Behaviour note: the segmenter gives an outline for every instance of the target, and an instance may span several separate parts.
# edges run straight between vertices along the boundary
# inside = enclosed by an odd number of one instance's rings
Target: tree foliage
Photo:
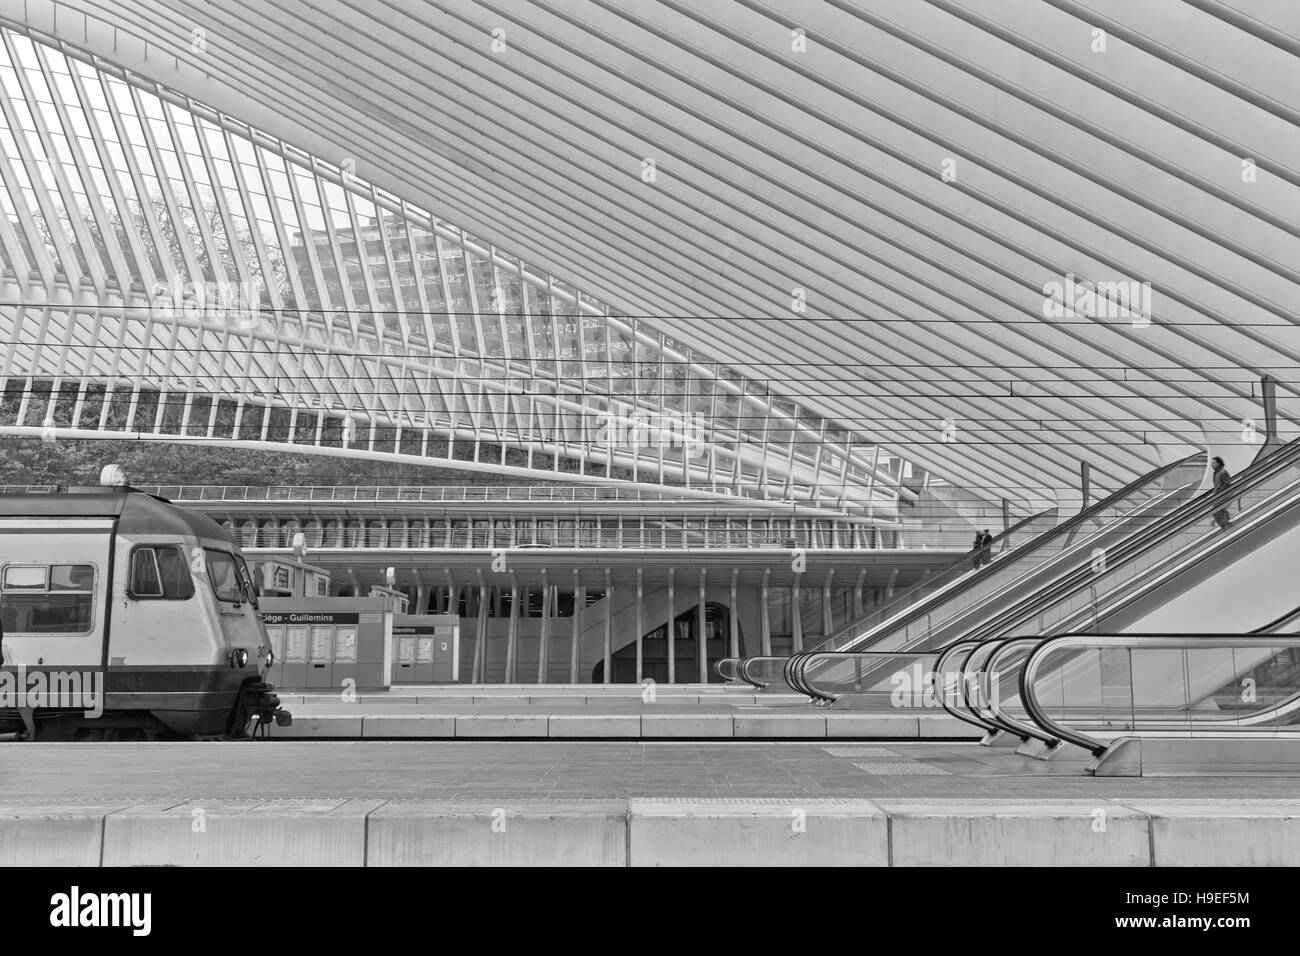
[[[391,462],[274,451],[252,451],[197,444],[178,444],[144,441],[94,440],[59,440],[47,442],[32,438],[0,438],[0,484],[94,485],[104,464],[120,463],[132,485],[175,484],[289,485],[343,485],[364,484],[399,485],[546,485],[555,483],[544,480],[504,478],[500,475]]]

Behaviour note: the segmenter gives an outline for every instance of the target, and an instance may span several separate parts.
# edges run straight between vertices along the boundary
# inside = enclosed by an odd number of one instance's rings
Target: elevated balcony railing
[[[512,535],[508,532],[458,528],[365,528],[332,529],[283,527],[279,528],[229,528],[243,549],[289,549],[297,533],[302,533],[307,547],[314,550],[463,550],[484,549],[538,550],[557,549],[666,550],[814,550],[857,551],[919,549],[912,534],[880,529],[850,540],[844,535],[805,530],[773,537],[770,533],[733,529],[686,531],[679,529],[557,529],[545,537]],[[965,530],[948,533],[949,542],[942,541],[938,533],[928,534],[926,548],[961,550],[965,547]]]
[[[693,497],[670,490],[658,491],[589,485],[490,486],[486,485],[448,486],[395,485],[307,486],[158,485],[149,485],[140,489],[179,503],[201,501],[260,502],[264,501],[395,502],[457,502],[476,501],[531,502],[634,501],[690,501]],[[764,500],[779,500],[764,495],[761,489],[719,485],[710,486],[692,485],[690,491]]]

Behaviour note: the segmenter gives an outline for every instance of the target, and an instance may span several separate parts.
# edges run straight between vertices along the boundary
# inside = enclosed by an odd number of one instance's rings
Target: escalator
[[[974,569],[969,555],[859,618],[852,620],[813,646],[789,658],[763,657],[721,663],[727,676],[735,675],[758,687],[793,677],[792,663],[803,653],[854,650],[899,629],[929,628],[991,601],[997,603],[1011,588],[1021,586],[1026,575],[1046,572],[1066,555],[1124,535],[1177,508],[1194,494],[1205,475],[1206,455],[1198,453],[1150,472],[1057,525],[1054,510],[1026,518],[993,539],[993,563]]]
[[[1186,507],[1060,575],[1052,584],[1022,598],[960,637],[978,641],[1011,634],[1025,636],[1087,631],[1152,630],[1163,620],[1165,632],[1246,633],[1293,607],[1300,592],[1290,572],[1300,551],[1300,442],[1299,438],[1246,468],[1227,491],[1202,495]],[[1219,531],[1212,516],[1225,508],[1233,510],[1233,525],[1226,531]]]
[[[1020,595],[1031,594],[1054,581],[1102,548],[1108,549],[1166,520],[1193,499],[1205,476],[1206,454],[1198,453],[1147,474],[1066,521],[1039,534],[980,569],[971,571],[967,559],[943,573],[952,580],[941,581],[939,589],[916,598],[909,594],[835,634],[816,647],[785,660],[782,675],[787,685],[816,699],[826,699],[808,686],[806,679],[821,667],[835,666],[828,652],[847,654],[868,648],[878,651],[937,650],[1015,604]],[[861,683],[856,662],[852,667],[851,686]]]
[[[958,707],[946,696],[943,706],[969,722],[1000,729],[1051,748],[1062,740],[1089,745],[1098,756],[1109,746],[1095,734],[1061,733],[1061,726],[1091,726],[1106,740],[1138,729],[1156,733],[1211,733],[1296,724],[1300,709],[1300,650],[1289,633],[1275,641],[1266,638],[1300,625],[1300,585],[1293,576],[1300,550],[1300,446],[1294,441],[1249,468],[1231,489],[1197,499],[1172,527],[1152,527],[1096,566],[1081,569],[968,636]],[[1260,671],[1275,675],[1280,667],[1288,676],[1281,692],[1260,688]],[[1211,517],[1227,507],[1235,511],[1231,528],[1220,530]],[[1040,718],[1044,699],[1055,704],[1057,720]],[[1026,683],[1037,689],[1039,702],[1026,698]],[[1049,649],[1050,665],[1041,656]]]
[[[1295,440],[1254,461],[1225,492],[1203,494],[1127,534],[1094,539],[1055,562],[1048,573],[1018,579],[1014,590],[970,613],[949,617],[937,627],[900,627],[857,646],[879,651],[938,651],[958,641],[979,643],[1012,635],[1028,640],[1035,635],[1124,627],[1150,629],[1158,611],[1170,620],[1181,611],[1183,622],[1199,613],[1205,619],[1207,605],[1235,618],[1202,620],[1202,627],[1179,625],[1178,630],[1216,630],[1227,634],[1247,631],[1294,604],[1295,588],[1278,585],[1255,589],[1269,600],[1263,601],[1245,589],[1231,605],[1215,597],[1222,587],[1198,590],[1198,585],[1228,573],[1244,580],[1283,575],[1300,552],[1300,440]],[[852,655],[840,657],[820,655],[792,661],[791,686],[824,703],[874,684],[877,677]],[[1232,528],[1219,532],[1211,516],[1228,507],[1236,511]]]
[[[1241,709],[1232,705],[1232,688],[1257,686],[1247,675],[1262,667],[1276,667],[1277,646],[1261,639],[1300,626],[1300,584],[1293,575],[1300,552],[1300,446],[1293,442],[1252,466],[1229,491],[1205,496],[1192,504],[1174,527],[1156,527],[1124,544],[1108,567],[1105,560],[1066,576],[1054,586],[970,634],[935,666],[941,673],[960,660],[958,683],[947,681],[943,705],[962,720],[1054,746],[1062,737],[1034,720],[1024,695],[1022,667],[1047,644],[1053,645],[1052,666],[1036,665],[1035,679],[1074,720],[1083,720],[1090,698],[1099,714],[1113,708],[1115,699],[1141,705],[1149,715],[1174,704],[1202,722],[1230,712],[1229,726],[1241,724]],[[1231,527],[1222,531],[1210,518],[1225,507],[1236,511]],[[1252,705],[1248,725],[1256,726],[1273,719]],[[1092,723],[1131,729],[1131,723],[1096,717]],[[1104,631],[1094,648],[1085,635]],[[1096,654],[1065,653],[1083,645]],[[1046,635],[1071,635],[1063,645]],[[1300,649],[1287,655],[1300,667]],[[1181,656],[1170,671],[1170,650]],[[1287,698],[1289,716],[1300,705]],[[1113,675],[1126,675],[1117,688]]]
[[[1092,772],[1125,775],[1193,769],[1197,772],[1267,772],[1280,766],[1300,773],[1300,633],[1300,586],[1294,572],[1300,552],[1300,443],[1298,439],[1250,465],[1229,490],[1202,495],[1183,509],[1065,573],[1038,594],[1029,595],[946,647],[934,661],[936,698],[952,713],[991,732],[989,743],[1005,732],[1025,755],[1050,756],[1064,740],[1093,752]],[[827,680],[832,668],[856,667],[858,687],[876,688],[887,675],[878,652],[829,661],[810,681],[821,700],[833,700],[844,689]],[[1232,511],[1232,527],[1222,531],[1212,517],[1227,508]],[[914,653],[928,649],[919,643],[908,649]]]
[[[935,662],[941,676],[941,704],[958,718],[993,731],[1002,730],[1050,748],[1070,738],[1041,723],[1024,695],[1024,667],[1047,645],[1053,645],[1052,666],[1036,663],[1034,682],[1071,721],[1132,730],[1136,709],[1127,722],[1114,718],[1115,706],[1140,706],[1149,717],[1174,705],[1201,721],[1232,713],[1226,727],[1239,724],[1240,709],[1231,705],[1231,689],[1254,679],[1243,677],[1275,660],[1278,648],[1261,638],[1300,624],[1300,586],[1293,575],[1300,549],[1300,442],[1292,442],[1250,466],[1228,491],[1200,497],[1183,511],[1061,579],[965,635]],[[1223,508],[1236,511],[1230,528],[1223,532],[1211,518]],[[1251,726],[1269,721],[1268,710],[1251,707]],[[1094,647],[1082,636],[1105,630]],[[1170,652],[1180,654],[1177,668],[1170,670]],[[1062,644],[1047,635],[1070,635],[1070,643]],[[1088,645],[1096,655],[1066,651]],[[1288,653],[1300,667],[1300,648]],[[1300,706],[1287,697],[1288,715]],[[956,680],[949,671],[958,662]]]

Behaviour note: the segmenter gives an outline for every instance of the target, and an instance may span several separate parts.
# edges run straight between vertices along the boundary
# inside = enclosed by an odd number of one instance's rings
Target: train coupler
[[[273,722],[278,726],[284,727],[292,725],[292,714],[282,708],[280,700],[274,693],[274,685],[264,681],[254,681],[245,685],[241,692],[241,698],[232,730],[238,736],[249,736],[246,729],[251,721],[255,721],[254,730],[266,728]]]

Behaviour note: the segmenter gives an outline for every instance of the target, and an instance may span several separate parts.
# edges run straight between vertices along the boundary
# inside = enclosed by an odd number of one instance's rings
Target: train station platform
[[[268,728],[273,738],[352,739],[758,739],[773,740],[826,738],[857,740],[979,739],[984,732],[935,708],[902,708],[884,711],[829,711],[814,707],[804,695],[757,692],[732,685],[685,684],[653,686],[580,684],[576,685],[452,685],[400,686],[390,691],[347,695],[314,690],[281,692],[279,697],[295,717],[292,726]]]
[[[491,742],[272,741],[235,743],[73,744],[16,743],[0,747],[0,866],[13,865],[633,865],[1082,865],[1163,866],[1300,864],[1300,805],[1293,777],[1217,776],[1098,779],[1084,773],[1082,754],[1042,762],[966,743],[928,742],[858,745],[823,742]]]

